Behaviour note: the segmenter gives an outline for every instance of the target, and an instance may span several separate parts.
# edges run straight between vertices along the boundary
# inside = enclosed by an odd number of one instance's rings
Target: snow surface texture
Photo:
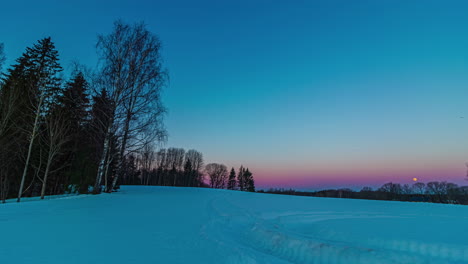
[[[255,263],[374,264],[399,263],[420,264],[468,263],[468,206],[322,198],[300,197],[193,188],[143,187],[124,186],[120,192],[95,196],[87,195],[0,205],[0,263],[45,263],[54,264],[97,263],[101,264],[192,263]]]

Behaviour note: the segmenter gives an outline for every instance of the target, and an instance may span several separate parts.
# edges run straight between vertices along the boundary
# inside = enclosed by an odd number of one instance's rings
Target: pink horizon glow
[[[374,170],[344,171],[297,171],[277,170],[261,169],[253,170],[256,182],[259,189],[272,188],[314,189],[329,188],[337,188],[352,187],[357,188],[367,186],[375,188],[380,186],[388,182],[392,182],[404,184],[410,184],[414,183],[413,178],[417,178],[419,182],[442,181],[447,181],[462,185],[468,185],[468,181],[465,180],[466,170],[462,167],[451,169],[444,168],[440,169],[419,169],[403,170],[381,171]]]

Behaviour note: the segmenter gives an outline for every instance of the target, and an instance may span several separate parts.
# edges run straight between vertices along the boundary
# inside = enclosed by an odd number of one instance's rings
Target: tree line
[[[284,194],[288,195],[309,196],[321,197],[344,198],[360,199],[379,200],[402,201],[413,202],[429,202],[436,203],[459,204],[468,205],[468,186],[459,186],[456,184],[444,181],[433,181],[428,183],[418,182],[411,185],[407,184],[402,184],[389,182],[376,189],[369,187],[365,187],[358,191],[354,191],[348,188],[322,190],[320,191],[312,192],[296,191],[291,189],[287,190],[283,189],[273,189],[258,191],[265,193]]]
[[[169,186],[194,187],[202,187],[255,192],[255,184],[253,175],[248,168],[240,167],[237,173],[232,167],[229,174],[226,165],[217,163],[204,164],[203,153],[193,149],[186,151],[182,148],[162,148],[156,151],[152,145],[147,145],[145,148],[135,154],[129,155],[125,162],[125,171],[120,183],[124,185],[146,185]]]

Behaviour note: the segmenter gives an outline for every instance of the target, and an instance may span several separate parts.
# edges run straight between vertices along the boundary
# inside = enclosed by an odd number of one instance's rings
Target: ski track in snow
[[[289,263],[334,264],[457,264],[468,263],[468,206],[321,198],[300,197],[192,188],[150,187],[124,186],[120,192],[112,194],[54,197],[42,202],[32,199],[24,204],[8,203],[0,206],[0,263],[29,263],[72,264],[76,263],[125,264],[168,263],[285,264]],[[116,252],[109,256],[106,252]]]

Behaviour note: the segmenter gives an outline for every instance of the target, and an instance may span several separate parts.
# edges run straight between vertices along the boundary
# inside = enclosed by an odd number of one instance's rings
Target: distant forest
[[[377,200],[401,201],[414,202],[426,202],[468,205],[468,186],[459,186],[456,184],[444,181],[443,182],[433,181],[426,184],[422,182],[417,182],[412,185],[406,184],[401,184],[389,182],[374,190],[370,187],[365,187],[358,191],[354,191],[348,188],[323,190],[314,192],[298,191],[291,189],[277,189],[261,190],[258,192],[266,193],[305,196],[323,197],[340,198],[364,199]]]
[[[98,36],[96,48],[99,59],[98,67],[91,69],[76,62],[69,70],[71,76],[66,78],[59,60],[59,53],[50,37],[42,39],[30,47],[6,70],[2,70],[5,59],[3,44],[0,45],[0,201],[15,197],[18,202],[24,197],[52,195],[70,193],[92,193],[111,192],[119,188],[120,184],[206,187],[236,189],[244,191],[255,191],[253,176],[249,170],[241,167],[237,173],[232,169],[230,174],[224,164],[211,163],[204,166],[203,155],[199,151],[176,148],[160,149],[161,144],[167,140],[167,134],[163,121],[166,110],[161,101],[161,91],[167,84],[168,76],[161,57],[161,43],[156,35],[148,31],[142,22],[132,25],[116,20],[112,33]],[[207,174],[209,183],[204,182]]]

